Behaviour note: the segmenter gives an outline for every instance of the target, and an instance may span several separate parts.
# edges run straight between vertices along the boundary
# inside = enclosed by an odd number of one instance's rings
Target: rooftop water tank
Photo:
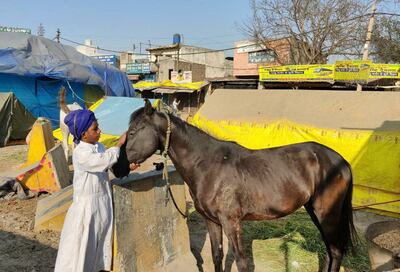
[[[180,34],[174,34],[173,37],[173,44],[180,44],[181,42],[181,38]]]

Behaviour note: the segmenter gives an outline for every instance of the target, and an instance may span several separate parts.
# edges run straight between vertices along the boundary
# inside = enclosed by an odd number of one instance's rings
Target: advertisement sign
[[[126,73],[129,74],[149,74],[150,72],[150,63],[148,62],[146,63],[127,63],[126,66]]]
[[[273,54],[272,50],[269,52],[265,50],[263,51],[253,52],[249,52],[248,55],[248,63],[270,63],[275,61],[275,58]]]
[[[97,55],[99,56],[94,56],[92,57],[100,61],[105,62],[118,68],[118,59],[116,55]]]
[[[0,32],[13,32],[20,33],[31,34],[31,29],[22,28],[12,27],[0,26]]]
[[[252,44],[241,46],[235,50],[237,50],[237,53],[244,53],[257,51],[264,50],[264,46],[262,45],[254,44],[254,43]]]
[[[372,64],[370,68],[369,77],[369,79],[385,79],[383,78],[390,79],[400,79],[400,64]]]
[[[192,81],[192,71],[184,71],[180,73],[174,71],[172,72],[171,73],[171,81],[174,83],[191,83]]]
[[[298,65],[276,66],[260,66],[259,73],[260,81],[333,81],[334,77],[334,65]]]
[[[347,60],[345,61],[336,61],[335,66],[335,81],[358,82],[362,83],[367,81],[369,76],[370,69],[372,62],[368,60]]]

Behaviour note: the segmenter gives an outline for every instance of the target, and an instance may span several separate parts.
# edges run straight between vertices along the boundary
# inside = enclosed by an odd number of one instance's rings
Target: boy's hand
[[[116,145],[116,146],[120,147],[125,143],[126,139],[126,132],[124,132],[120,137]]]
[[[139,167],[140,167],[140,164],[131,163],[130,166],[130,170],[133,171]]]

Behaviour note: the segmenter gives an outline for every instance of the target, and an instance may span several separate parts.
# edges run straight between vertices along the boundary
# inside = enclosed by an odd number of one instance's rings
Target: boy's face
[[[82,137],[82,140],[87,143],[94,144],[99,140],[101,133],[101,131],[98,125],[98,121],[94,121],[87,131],[85,131]]]

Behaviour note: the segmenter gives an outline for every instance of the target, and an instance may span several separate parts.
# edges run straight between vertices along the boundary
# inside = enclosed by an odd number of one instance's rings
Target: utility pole
[[[37,33],[38,36],[42,36],[43,37],[45,33],[45,30],[42,24],[41,22],[38,28]]]
[[[363,50],[363,60],[368,60],[369,47],[372,35],[373,26],[374,26],[375,17],[376,7],[378,0],[374,0],[372,6],[372,11],[368,26],[368,27],[365,44]],[[362,90],[362,86],[361,84],[357,84],[357,92],[361,92]]]
[[[59,27],[56,32],[56,40],[59,44],[60,42],[60,35],[61,33]]]
[[[150,51],[148,51],[148,57],[149,63],[151,60],[151,58]],[[152,48],[151,45],[151,41],[149,40],[148,39],[149,45],[150,50]]]

